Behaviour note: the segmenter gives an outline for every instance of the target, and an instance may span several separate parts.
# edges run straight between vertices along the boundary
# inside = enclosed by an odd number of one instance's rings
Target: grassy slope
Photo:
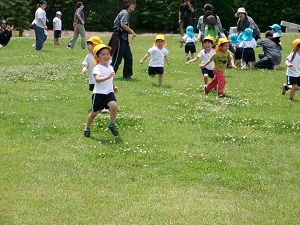
[[[157,88],[157,80],[147,76],[147,63],[140,65],[139,61],[153,43],[154,36],[139,36],[131,43],[134,59],[134,80],[124,82],[119,71],[116,80],[119,91],[117,98],[119,106],[118,125],[121,136],[114,138],[107,129],[108,115],[99,115],[92,128],[91,139],[84,138],[82,132],[90,106],[90,94],[87,89],[86,76],[81,75],[81,63],[87,52],[80,49],[79,40],[75,49],[70,51],[64,49],[69,39],[63,38],[60,46],[53,46],[51,39],[47,40],[43,52],[35,53],[30,46],[35,41],[30,38],[14,38],[9,45],[1,50],[0,123],[1,127],[0,224],[238,224],[297,224],[299,215],[299,157],[298,144],[300,124],[298,116],[299,106],[299,95],[293,103],[280,93],[280,86],[285,80],[285,67],[272,71],[226,70],[227,83],[225,91],[229,97],[217,100],[214,93],[204,96],[202,90],[203,82],[196,63],[186,66],[183,51],[179,46],[179,35],[167,36],[170,64],[165,66],[165,74],[162,88]],[[286,36],[282,38],[284,47],[283,58],[289,53],[292,40],[297,36]],[[107,43],[109,36],[103,36],[103,40]]]

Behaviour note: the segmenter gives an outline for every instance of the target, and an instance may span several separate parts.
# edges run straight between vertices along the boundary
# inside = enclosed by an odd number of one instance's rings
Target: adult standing
[[[84,6],[83,2],[77,2],[76,6],[76,10],[74,14],[73,27],[74,25],[74,33],[73,37],[69,43],[67,47],[69,49],[73,49],[77,39],[78,39],[79,33],[81,37],[81,48],[84,49],[85,49],[86,45],[86,39],[85,26],[84,28],[85,23],[85,19],[83,11]]]
[[[184,34],[184,32],[187,27],[191,25],[191,14],[194,13],[194,9],[191,3],[190,4],[190,0],[184,0],[184,3],[180,5],[178,16],[179,18],[180,34],[183,38]]]
[[[33,25],[35,33],[36,40],[35,47],[36,51],[41,51],[43,47],[44,42],[46,41],[48,32],[48,28],[46,24],[47,19],[45,9],[47,6],[47,2],[43,0],[41,0],[38,5],[38,7],[35,13],[35,18],[33,22]]]
[[[214,14],[214,9],[213,5],[209,4],[205,4],[203,9],[204,13],[204,15],[200,16],[198,21],[197,28],[199,31],[198,39],[202,42],[203,38],[204,38],[205,30],[206,25],[208,25],[208,21],[207,18],[212,15],[215,17],[216,23],[216,27],[218,32],[218,36],[221,37],[222,29],[222,25],[219,16],[215,15]]]
[[[115,72],[117,73],[120,63],[121,65],[122,58],[124,58],[123,78],[131,78],[133,71],[132,66],[133,68],[133,60],[131,50],[129,44],[128,37],[129,33],[131,35],[133,40],[136,36],[135,32],[130,28],[130,13],[133,12],[136,6],[136,0],[123,0],[121,12],[117,16],[114,21],[113,33],[108,45],[112,47],[111,53],[112,57],[112,61],[111,65],[113,66]]]
[[[239,8],[235,14],[235,16],[239,18],[237,22],[237,35],[242,32],[247,28],[251,28],[253,31],[253,38],[257,41],[260,37],[261,36],[260,31],[258,27],[254,21],[248,14],[245,9],[246,8]]]
[[[15,26],[11,26],[7,24],[6,20],[2,20],[0,26],[0,49],[2,46],[6,46],[10,40],[10,39],[12,35],[12,31],[14,27]]]

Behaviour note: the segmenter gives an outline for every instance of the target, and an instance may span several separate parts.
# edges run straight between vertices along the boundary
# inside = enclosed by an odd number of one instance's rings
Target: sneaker
[[[68,45],[66,48],[67,49],[71,49]]]
[[[116,126],[115,125],[113,126],[108,126],[109,129],[114,136],[118,136],[119,133]]]
[[[109,111],[110,110],[105,108],[101,110],[101,113],[108,113]]]
[[[90,137],[90,132],[92,131],[88,130],[84,130],[84,136],[86,137]]]
[[[287,91],[288,89],[289,91],[289,89],[288,85],[284,84],[282,86],[282,95],[285,95]]]
[[[35,49],[36,48],[36,44],[35,43],[31,46]]]
[[[208,95],[207,86],[206,84],[204,87],[204,91],[205,95]]]
[[[224,93],[218,93],[218,98],[222,98],[226,97]]]

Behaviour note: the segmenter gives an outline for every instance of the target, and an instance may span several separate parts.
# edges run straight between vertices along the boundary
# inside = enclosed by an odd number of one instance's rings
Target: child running
[[[203,49],[198,53],[197,57],[193,59],[186,62],[187,65],[191,64],[190,63],[198,61],[201,57],[202,60],[202,63],[200,64],[205,64],[211,57],[215,52],[215,48],[214,50],[213,47],[215,40],[214,38],[210,36],[206,36],[203,40]],[[208,83],[208,78],[209,76],[212,80],[214,76],[213,70],[214,66],[214,62],[211,62],[211,63],[207,65],[207,67],[201,69],[201,71],[203,75],[205,85],[209,84]]]
[[[157,73],[158,77],[158,86],[161,87],[162,85],[163,76],[164,72],[164,60],[166,60],[167,64],[171,64],[170,63],[167,56],[169,53],[165,46],[167,46],[167,44],[163,35],[157,35],[154,43],[152,48],[149,49],[147,53],[140,61],[142,65],[146,59],[151,55],[151,59],[149,64],[148,71],[149,76],[154,77]]]
[[[290,95],[289,100],[294,100],[294,96],[296,91],[300,90],[300,39],[295,39],[292,44],[293,48],[291,52],[286,58],[285,63],[287,67],[286,74],[287,84],[283,84],[282,87],[282,95],[286,94],[286,91],[290,90]]]
[[[95,66],[93,72],[95,79],[96,83],[93,91],[92,100],[92,109],[88,117],[87,123],[84,132],[84,137],[90,137],[91,129],[91,125],[93,121],[97,115],[99,110],[101,110],[106,106],[108,106],[110,111],[110,122],[108,127],[111,132],[114,136],[118,136],[119,132],[118,131],[115,123],[117,115],[117,109],[118,107],[116,101],[115,95],[118,91],[117,87],[115,86],[113,81],[114,79],[115,73],[113,68],[110,64],[110,60],[111,56],[110,55],[111,47],[103,44],[99,44],[94,47],[93,51],[94,59],[94,64]]]
[[[208,64],[214,61],[214,76],[210,83],[207,84],[204,89],[206,95],[214,88],[218,85],[218,97],[220,98],[225,97],[224,90],[226,82],[225,78],[224,73],[227,67],[228,60],[230,60],[232,68],[237,68],[234,64],[234,62],[232,54],[228,49],[229,49],[229,40],[225,38],[221,38],[218,40],[218,44],[216,47],[216,52],[211,57],[204,65],[200,65],[199,67],[202,68],[206,68]]]
[[[183,36],[181,41],[179,42],[181,43],[180,48],[182,48],[183,43],[186,43],[185,48],[185,53],[187,61],[190,60],[189,53],[190,51],[191,53],[191,59],[194,59],[194,54],[196,51],[196,47],[195,43],[197,40],[195,36],[193,27],[192,26],[188,26],[186,29],[186,35]]]

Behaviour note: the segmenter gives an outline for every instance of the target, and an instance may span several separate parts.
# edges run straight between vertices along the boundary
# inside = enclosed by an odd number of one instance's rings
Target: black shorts
[[[116,103],[116,99],[115,96],[113,92],[112,92],[108,94],[93,94],[92,97],[92,112],[96,112],[101,110],[105,108],[109,108],[107,104],[110,102],[115,101]]]
[[[60,38],[61,36],[61,30],[55,30],[54,33],[54,38]]]
[[[237,60],[241,60],[242,58],[242,50],[244,49],[240,48],[236,48],[235,54],[234,55],[234,59]]]
[[[255,60],[255,53],[253,48],[244,48],[243,50],[242,57],[242,61],[246,62],[246,63],[250,62],[254,62]]]
[[[153,75],[160,74],[158,75],[163,75],[164,71],[164,68],[162,67],[150,67],[149,65],[148,69],[148,73],[150,76]]]
[[[185,45],[185,53],[190,53],[188,52],[195,53],[196,51],[196,47],[194,43],[192,42],[188,43]]]
[[[206,68],[202,68],[204,69],[201,69],[203,75],[205,74],[209,74],[207,75],[211,78],[215,77],[214,76],[213,70],[209,70]]]
[[[286,76],[288,86],[289,85],[293,85],[298,84],[296,85],[300,86],[300,77],[296,77]]]
[[[184,28],[185,29],[189,26],[191,25],[191,21],[189,20],[181,20],[180,23],[180,27]]]

